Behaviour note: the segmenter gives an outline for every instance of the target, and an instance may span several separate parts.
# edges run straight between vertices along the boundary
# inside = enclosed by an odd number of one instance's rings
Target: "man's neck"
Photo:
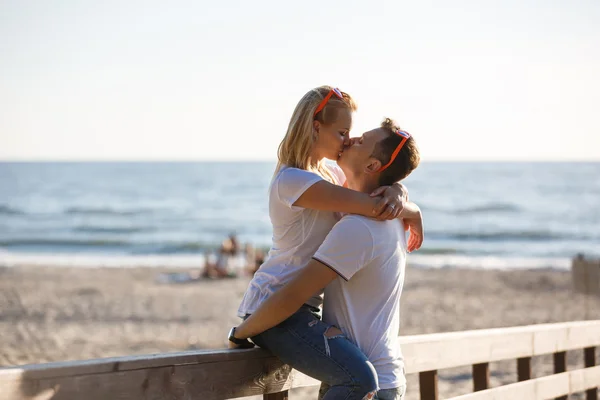
[[[376,180],[370,177],[363,175],[364,176],[352,178],[348,180],[348,188],[361,192],[366,193],[371,193],[380,186],[379,185]]]

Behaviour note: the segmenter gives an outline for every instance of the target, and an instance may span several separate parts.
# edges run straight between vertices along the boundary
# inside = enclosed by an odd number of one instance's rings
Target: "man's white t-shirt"
[[[399,387],[405,384],[404,364],[398,341],[400,318],[400,300],[405,274],[406,250],[406,238],[401,220],[379,221],[356,215],[347,215],[336,224],[313,257],[336,271],[340,275],[325,288],[323,311],[323,320],[340,328],[348,338],[360,348],[376,369],[381,390]]]
[[[265,261],[258,270],[251,281],[238,310],[238,316],[243,317],[254,312],[269,296],[296,276],[300,271],[302,267],[306,266],[339,218],[332,212],[307,209],[293,205],[304,192],[314,184],[323,180],[321,176],[315,173],[300,169],[283,166],[272,180],[269,191],[269,214],[273,228],[272,246]],[[337,165],[326,164],[338,185],[342,185],[345,181],[345,176],[342,171]],[[320,307],[322,303],[322,293],[317,293],[306,303],[315,307]]]

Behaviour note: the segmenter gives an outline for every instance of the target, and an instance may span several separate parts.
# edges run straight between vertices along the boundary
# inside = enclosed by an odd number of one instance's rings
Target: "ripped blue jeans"
[[[303,373],[327,384],[329,388],[322,400],[359,400],[372,398],[378,388],[377,375],[372,365],[358,347],[342,335],[325,335],[330,326],[319,319],[318,309],[305,305],[287,320],[272,328],[252,338],[253,342],[259,346],[269,350],[283,362]]]

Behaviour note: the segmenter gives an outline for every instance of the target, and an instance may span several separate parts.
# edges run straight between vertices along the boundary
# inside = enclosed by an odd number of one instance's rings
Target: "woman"
[[[336,212],[351,213],[386,219],[396,218],[402,209],[405,195],[401,184],[379,189],[377,193],[385,193],[382,199],[344,188],[345,178],[340,168],[324,163],[325,159],[336,160],[350,142],[349,135],[352,125],[352,113],[357,109],[354,101],[348,94],[325,85],[307,92],[296,107],[278,152],[279,161],[270,187],[269,198],[269,212],[273,228],[273,244],[267,258],[250,283],[238,311],[240,318],[251,314],[274,292],[290,281],[314,254],[338,219]],[[362,399],[377,391],[377,378],[372,366],[359,349],[336,330],[320,320],[318,313],[322,301],[321,294],[317,294],[296,313],[283,323],[252,338],[254,343],[271,351],[284,362],[306,374],[327,383],[332,386],[323,399]],[[233,329],[229,339],[235,341]],[[326,340],[334,335],[336,340]]]

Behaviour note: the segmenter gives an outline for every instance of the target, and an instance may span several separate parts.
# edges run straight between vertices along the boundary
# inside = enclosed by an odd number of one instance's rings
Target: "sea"
[[[240,242],[266,248],[270,247],[272,234],[268,210],[268,188],[276,162],[2,162],[0,166],[0,266],[14,266],[26,264],[91,267],[96,266],[122,267],[141,266],[199,267],[229,234],[236,234]],[[425,225],[425,239],[422,249],[409,255],[408,263],[418,267],[447,268],[458,267],[502,269],[539,268],[568,269],[572,258],[580,253],[590,257],[600,257],[600,163],[490,162],[424,162],[405,181],[411,199],[422,208]]]

